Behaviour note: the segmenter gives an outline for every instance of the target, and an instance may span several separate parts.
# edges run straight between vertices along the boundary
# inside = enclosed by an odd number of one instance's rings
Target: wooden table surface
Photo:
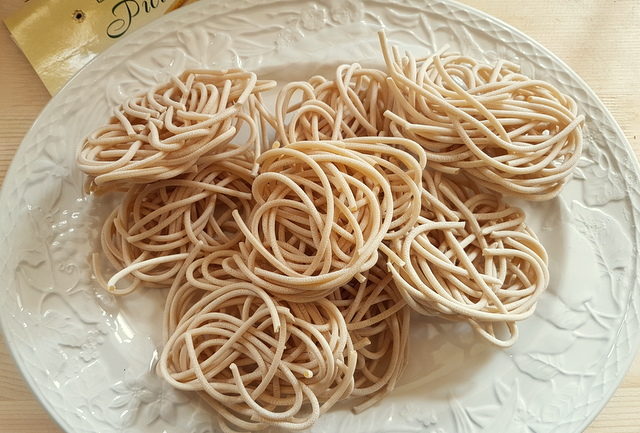
[[[565,61],[584,78],[616,118],[637,156],[640,152],[640,88],[640,2],[636,0],[519,0],[463,0],[468,4],[499,18],[519,29],[543,44]],[[29,64],[11,40],[8,31],[2,26],[0,35],[0,183],[3,178],[14,154],[24,135],[50,97]],[[61,431],[36,400],[19,373],[4,343],[0,338],[0,433],[60,433]],[[586,432],[591,433],[640,433],[640,355],[634,363],[613,397]],[[0,0],[0,18],[4,18],[23,4],[24,0]]]

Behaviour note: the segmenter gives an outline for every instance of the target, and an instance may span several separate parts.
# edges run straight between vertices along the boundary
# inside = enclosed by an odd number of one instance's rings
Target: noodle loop
[[[517,337],[516,321],[524,320],[533,313],[538,297],[548,286],[547,254],[535,235],[524,223],[524,214],[520,209],[508,206],[499,196],[480,191],[473,183],[460,180],[455,182],[436,172],[433,176],[425,170],[425,185],[422,215],[418,223],[407,235],[398,254],[406,266],[401,267],[390,261],[390,268],[400,293],[411,307],[422,314],[443,316],[455,320],[466,320],[485,338],[498,346],[510,346]],[[501,323],[508,333],[505,339],[500,328]]]
[[[124,189],[131,183],[145,183],[172,178],[189,170],[195,165],[199,157],[206,155],[209,159],[215,154],[220,159],[253,152],[256,158],[260,153],[263,135],[257,106],[261,104],[259,93],[274,87],[276,82],[257,80],[255,74],[239,70],[219,71],[204,71],[193,70],[185,72],[174,80],[147,93],[130,99],[114,111],[114,116],[109,124],[97,129],[87,137],[78,156],[78,167],[89,176],[91,190]],[[246,125],[250,137],[240,145],[229,145]]]
[[[452,54],[438,54],[419,62],[409,53],[402,57],[396,48],[389,49],[384,33],[379,34],[394,101],[393,110],[384,113],[392,121],[391,130],[393,134],[414,140],[425,148],[430,167],[452,175],[462,170],[488,189],[530,200],[545,200],[555,197],[569,178],[581,155],[582,143],[581,127],[585,117],[577,114],[576,103],[547,82],[531,79],[520,73],[517,65],[502,60],[492,67],[470,58]]]

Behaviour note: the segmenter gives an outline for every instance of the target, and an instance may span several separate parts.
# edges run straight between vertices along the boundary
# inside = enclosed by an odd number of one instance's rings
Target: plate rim
[[[11,179],[17,169],[15,158],[19,151],[39,128],[45,116],[62,96],[72,88],[79,78],[91,72],[92,68],[128,42],[151,30],[159,28],[167,21],[190,13],[211,4],[221,9],[216,15],[222,15],[257,6],[265,6],[271,3],[277,3],[277,0],[224,0],[219,2],[214,0],[198,0],[146,24],[127,35],[93,58],[70,78],[50,100],[44,105],[23,137],[12,158],[0,189],[0,201],[4,201],[8,193],[7,180]],[[640,162],[624,131],[595,91],[591,87],[580,75],[563,60],[537,40],[510,24],[479,9],[455,0],[427,0],[423,7],[432,9],[435,4],[446,3],[491,23],[496,27],[506,29],[509,33],[517,35],[530,43],[562,67],[598,105],[606,117],[605,123],[612,127],[624,148],[631,155],[630,162],[635,174],[640,174]],[[5,345],[22,377],[37,400],[61,429],[68,433],[72,433],[76,431],[37,387],[35,377],[27,371],[25,363],[19,361],[16,345],[5,331],[7,316],[0,309],[0,332],[3,336]],[[634,337],[630,356],[622,362],[621,373],[613,381],[616,385],[607,390],[596,404],[598,408],[586,417],[580,426],[581,431],[586,429],[597,417],[608,403],[626,376],[634,360],[640,351],[640,332]],[[638,295],[637,290],[640,285],[631,286],[629,299],[632,303],[634,297]],[[412,0],[394,0],[403,4],[413,4]],[[374,0],[360,0],[363,5]],[[627,187],[625,197],[629,197],[631,193]],[[620,326],[627,320],[627,312]],[[640,216],[640,212],[635,212],[635,216]],[[455,20],[461,22],[460,18]]]

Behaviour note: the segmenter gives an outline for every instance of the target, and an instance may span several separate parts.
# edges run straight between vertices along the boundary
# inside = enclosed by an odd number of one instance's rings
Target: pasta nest
[[[546,200],[556,196],[568,180],[581,155],[583,115],[577,115],[577,106],[573,99],[562,93],[551,84],[544,81],[532,79],[519,72],[519,66],[507,61],[500,61],[492,66],[458,54],[438,54],[422,59],[416,59],[410,53],[400,54],[399,50],[388,48],[385,37],[381,33],[381,41],[394,102],[392,109],[384,114],[392,121],[390,129],[393,134],[414,140],[425,148],[430,167],[449,174],[455,174],[462,170],[482,185],[494,191],[531,200]]]
[[[125,194],[118,207],[113,210],[103,225],[101,233],[101,244],[106,257],[115,269],[125,269],[135,264],[137,268],[130,271],[131,283],[125,288],[117,289],[115,283],[119,277],[107,285],[111,292],[119,294],[129,293],[139,286],[142,281],[151,286],[169,287],[190,252],[196,244],[201,244],[202,254],[235,247],[244,237],[238,228],[232,216],[233,210],[247,218],[252,208],[251,184],[253,177],[251,173],[252,162],[240,157],[208,161],[205,156],[198,163],[198,169],[170,179],[147,184],[133,184]]]
[[[103,191],[113,189],[126,190],[130,184],[151,182],[168,179],[184,173],[193,167],[201,155],[220,160],[234,156],[251,153],[257,156],[260,152],[264,135],[262,129],[263,124],[257,106],[261,104],[260,93],[274,87],[276,82],[257,79],[256,74],[240,70],[212,71],[188,70],[170,82],[129,100],[114,110],[114,114],[109,123],[90,133],[84,141],[77,158],[78,167],[89,176],[87,188],[92,191]],[[240,137],[242,130],[247,130],[248,138]],[[230,144],[237,138],[241,145]]]
[[[379,248],[385,248],[382,240],[402,237],[407,221],[411,224],[418,218],[420,209],[419,180],[425,161],[419,162],[411,153],[393,146],[407,144],[407,148],[421,153],[419,146],[402,139],[371,137],[349,139],[342,141],[309,141],[293,143],[266,151],[259,159],[260,173],[253,182],[252,191],[255,205],[246,223],[236,213],[236,221],[245,235],[247,249],[240,266],[248,279],[276,296],[295,302],[303,302],[322,298],[355,278],[362,281],[363,273],[377,264]],[[402,163],[398,167],[392,163],[396,159]]]
[[[335,79],[331,80],[318,76],[311,77],[308,81],[299,81],[286,84],[279,93],[276,101],[275,114],[270,118],[276,132],[276,139],[285,145],[298,141],[337,140],[362,136],[390,136],[389,129],[390,121],[384,117],[384,112],[391,107],[392,97],[388,87],[386,73],[380,70],[364,68],[358,63],[342,65],[337,68]]]
[[[212,290],[182,316],[178,325],[164,347],[158,365],[158,370],[168,382],[178,389],[196,391],[219,413],[222,430],[233,431],[226,423],[250,431],[276,426],[291,429],[303,429],[312,425],[321,413],[325,412],[337,402],[349,396],[354,387],[354,371],[356,367],[356,356],[344,320],[337,307],[325,299],[312,304],[290,304],[273,298],[252,283],[240,282]]]
[[[397,253],[405,266],[390,261],[390,269],[399,291],[410,307],[422,314],[436,315],[469,322],[482,336],[499,346],[510,346],[517,338],[516,322],[529,317],[534,311],[538,297],[547,287],[549,280],[546,251],[533,232],[524,224],[525,216],[522,210],[508,205],[497,195],[481,191],[474,182],[457,178],[455,182],[440,173],[424,172],[423,212],[417,223],[404,239]]]

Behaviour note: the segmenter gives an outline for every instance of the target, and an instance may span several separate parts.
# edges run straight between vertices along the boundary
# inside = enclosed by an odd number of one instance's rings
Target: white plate
[[[541,298],[536,315],[522,324],[520,341],[510,350],[499,350],[478,339],[466,326],[422,320],[413,321],[410,365],[398,390],[377,407],[355,417],[346,409],[332,410],[313,427],[313,432],[537,433],[582,431],[611,396],[631,361],[639,341],[637,272],[639,231],[635,230],[640,196],[636,162],[618,126],[585,83],[562,62],[531,39],[500,22],[464,6],[442,1],[281,1],[272,4],[259,0],[234,0],[221,2],[201,1],[157,21],[116,44],[77,75],[46,107],[18,150],[2,190],[0,217],[0,312],[7,341],[27,381],[55,419],[69,432],[149,432],[202,433],[215,431],[211,413],[195,399],[171,389],[155,377],[151,369],[157,352],[163,291],[143,291],[125,299],[116,299],[100,290],[93,281],[86,258],[97,246],[96,229],[109,204],[82,196],[82,177],[74,165],[75,150],[85,134],[108,119],[110,109],[127,97],[189,67],[227,68],[238,65],[281,80],[302,79],[348,60],[381,65],[375,30],[385,26],[392,40],[423,54],[445,44],[466,54],[491,60],[500,57],[520,62],[526,74],[548,80],[575,98],[586,117],[586,152],[575,177],[557,200],[527,206],[531,223],[550,252],[551,287]]]

